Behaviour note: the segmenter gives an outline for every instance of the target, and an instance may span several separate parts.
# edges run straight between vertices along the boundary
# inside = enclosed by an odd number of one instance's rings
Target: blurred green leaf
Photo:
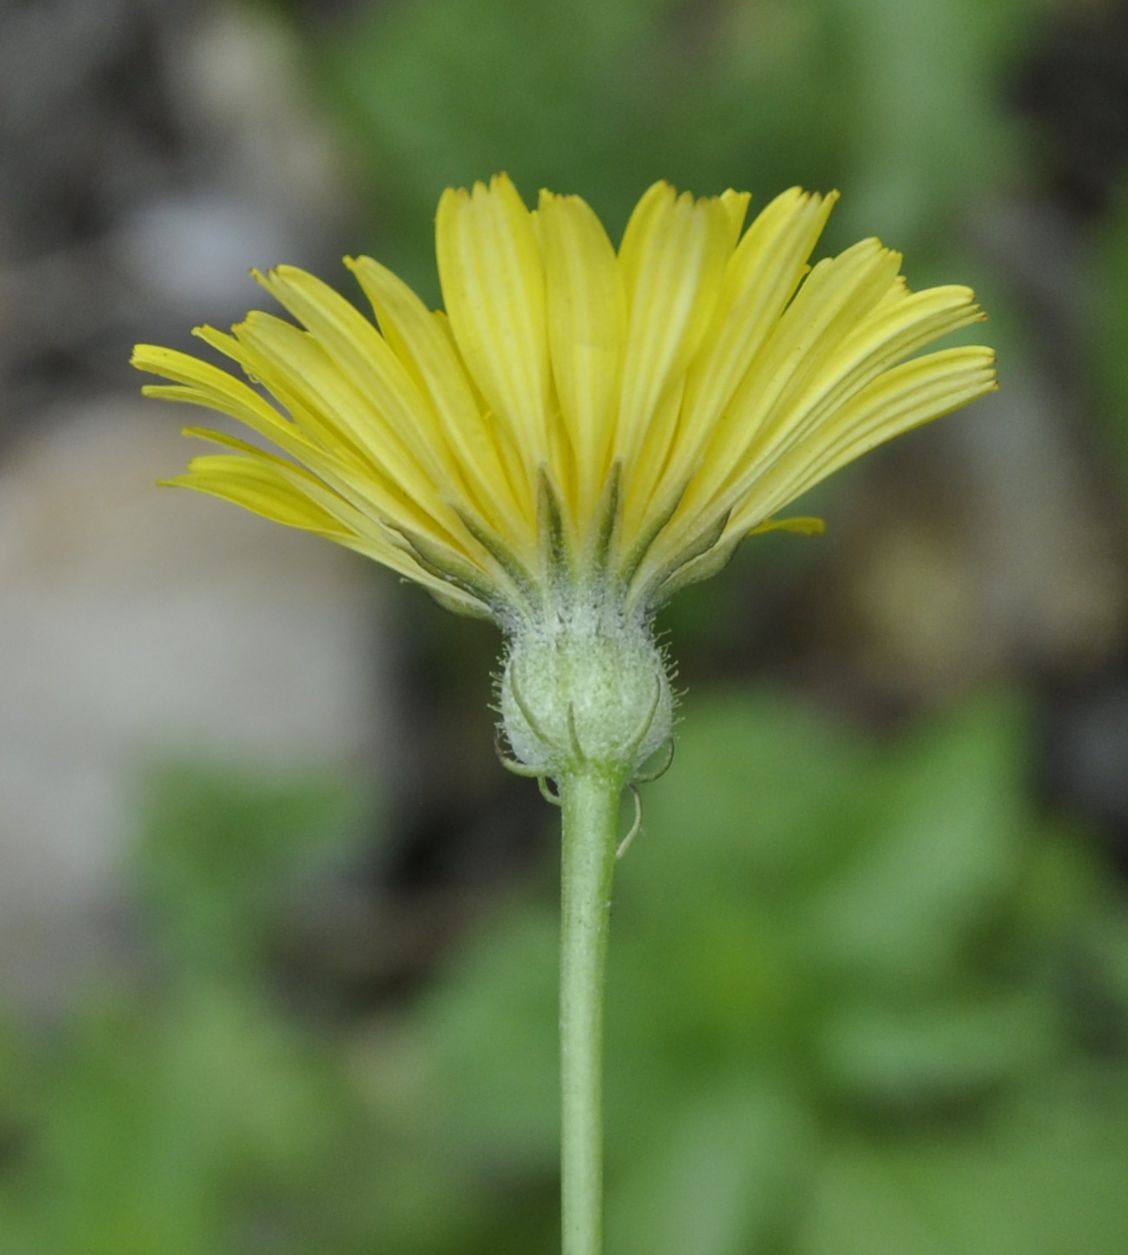
[[[849,134],[850,192],[842,211],[852,230],[874,232],[901,248],[913,248],[916,264],[910,273],[915,287],[944,280],[923,268],[937,260],[917,256],[919,248],[935,254],[935,227],[958,217],[970,203],[1010,184],[1031,160],[1016,120],[1004,108],[1002,84],[1008,81],[1051,7],[1042,0],[999,0],[987,5],[974,0],[948,0],[940,4],[906,6],[894,0],[823,0],[820,9],[842,39],[842,75],[855,122]]]
[[[1018,1150],[1009,1120],[1063,1068],[1088,1056],[1076,1023],[1124,1006],[1126,992],[1112,972],[1087,960],[1109,939],[1079,933],[1074,921],[1117,918],[1120,908],[1078,846],[1039,819],[1028,799],[1028,734],[1021,704],[983,698],[883,747],[781,699],[696,694],[674,767],[646,793],[646,829],[618,871],[607,1022],[611,1225],[617,1250],[874,1252],[993,1249],[988,1242],[963,1246],[982,1128],[996,1129],[1000,1155]],[[509,922],[495,920],[432,992],[414,1025],[416,1053],[434,1080],[429,1110],[494,1175],[509,1161],[536,1164],[539,1172],[554,1153],[555,904],[517,906]],[[945,1147],[933,1166],[918,1169],[937,1196],[924,1208],[905,1195],[885,1164],[933,1163],[921,1148]],[[1092,982],[1083,1008],[1073,1001],[1060,956],[1071,953]],[[975,1197],[987,1233],[1010,1224],[1012,1202]],[[1044,892],[1075,865],[1068,913],[1048,911]],[[833,1240],[856,1185],[855,1231],[840,1247]],[[1063,1249],[1018,1226],[1028,1251],[1057,1255]],[[1079,1098],[1073,1117],[1082,1131],[1104,1118]],[[828,1222],[800,1225],[813,1192]]]
[[[1122,1194],[1128,1139],[1115,1113],[1128,1087],[1128,934],[1121,901],[1075,833],[1040,818],[1028,798],[1026,721],[1021,705],[1005,698],[975,702],[883,744],[776,695],[695,695],[672,772],[647,791],[646,829],[619,869],[608,1009],[609,1230],[623,1255],[745,1255],[753,1249],[796,1255],[967,1251],[968,1255],[1115,1255],[1128,1238]],[[552,1248],[556,1223],[556,903],[548,885],[519,894],[459,947],[435,982],[408,1007],[361,1024],[299,1024],[269,990],[270,937],[312,861],[348,847],[356,793],[324,779],[275,781],[188,771],[163,775],[153,789],[139,879],[166,955],[159,984],[101,997],[51,1039],[8,1030],[0,1126],[0,1251],[5,1255],[236,1255],[254,1249],[281,1255],[500,1255]]]
[[[808,1159],[818,1148],[809,1112],[801,1100],[774,1085],[746,1076],[715,1083],[671,1101],[663,1113],[664,1137],[631,1143],[620,1156],[620,1167],[610,1183],[615,1196],[608,1247],[626,1255],[730,1255],[737,1251],[778,1249],[779,1239],[791,1231],[794,1209],[801,1204]]]
[[[368,804],[356,783],[312,772],[304,778],[291,772],[274,776],[199,765],[176,765],[153,770],[144,801],[142,823],[145,832],[137,862],[139,893],[150,913],[150,923],[177,961],[214,974],[260,959],[277,929],[280,911],[293,887],[321,858],[339,853],[358,834]]]
[[[838,806],[834,830],[826,839],[844,852],[839,874],[813,895],[802,924],[810,946],[820,946],[842,974],[856,967],[870,983],[879,978],[914,983],[940,975],[958,950],[970,943],[986,915],[1013,888],[1027,841],[1030,816],[1023,800],[1027,757],[1020,713],[1004,703],[984,702],[962,710],[895,749]]]
[[[338,1083],[310,1051],[289,1036],[277,1018],[244,996],[236,1000],[214,992],[187,998],[157,1014],[143,1004],[103,1008],[75,1026],[73,1040],[50,1063],[49,1104],[37,1126],[16,1211],[26,1207],[36,1216],[41,1234],[36,1249],[52,1252],[81,1251],[86,1255],[198,1255],[205,1251],[240,1250],[240,1231],[250,1235],[260,1221],[269,1227],[307,1192],[333,1184],[318,1168],[347,1115]],[[281,1249],[306,1249],[292,1242]]]
[[[554,1174],[558,1149],[556,964],[559,944],[556,920],[551,911],[521,912],[501,922],[455,962],[432,991],[413,1024],[416,1047],[430,1063],[443,1100],[433,1110],[433,1135],[439,1143],[454,1144],[482,1164],[510,1162],[515,1151],[524,1163],[538,1166],[548,1175]]]
[[[962,1136],[930,1136],[883,1141],[847,1136],[826,1157],[811,1204],[802,1212],[795,1255],[860,1255],[877,1251],[911,1251],[916,1255],[1056,1255],[1060,1252],[1117,1255],[1128,1245],[1128,1209],[1124,1206],[1123,1184],[1128,1166],[1128,1130],[1122,1117],[1128,1095],[1123,1078],[1084,1073],[1062,1075],[1031,1089],[1021,1099],[966,1129]]]
[[[437,190],[507,170],[530,197],[541,185],[586,194],[616,233],[643,188],[660,176],[703,193],[743,185],[766,197],[794,183],[848,190],[844,220],[831,234],[840,244],[859,230],[881,233],[901,247],[932,251],[938,225],[959,215],[970,198],[1007,183],[1028,158],[1005,110],[1001,87],[1048,6],[1009,0],[987,6],[969,0],[908,10],[887,0],[764,0],[754,5],[727,0],[690,8],[675,0],[580,0],[564,8],[544,0],[436,0],[425,7],[394,1],[358,8],[304,44],[324,98],[344,129],[357,178],[371,194],[382,233],[381,257],[435,297],[430,226]],[[918,255],[917,285],[927,278]]]

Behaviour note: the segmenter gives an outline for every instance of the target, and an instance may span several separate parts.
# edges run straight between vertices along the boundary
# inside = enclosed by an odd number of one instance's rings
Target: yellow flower
[[[452,609],[496,619],[509,639],[498,696],[508,743],[528,770],[560,780],[592,766],[625,781],[671,736],[673,698],[665,659],[650,630],[654,610],[677,589],[718,569],[745,535],[774,528],[818,532],[820,520],[775,515],[820,480],[881,442],[961,406],[996,387],[992,350],[962,346],[921,354],[929,343],[982,317],[968,287],[945,286],[912,293],[899,273],[901,257],[871,238],[809,268],[808,261],[836,198],[791,189],[774,199],[743,232],[748,194],[695,199],[659,182],[642,195],[616,251],[593,211],[580,198],[543,192],[531,213],[507,176],[443,194],[437,212],[437,256],[446,313],[431,312],[395,274],[369,258],[346,259],[375,314],[374,323],[330,287],[302,270],[285,266],[255,277],[298,323],[256,311],[227,334],[205,326],[196,334],[239,367],[248,381],[185,353],[142,344],[133,364],[172,381],[144,392],[226,413],[282,454],[207,428],[185,429],[232,451],[196,459],[173,480],[354,548],[417,582]]]
[[[280,450],[282,457],[210,428],[185,429],[231,451],[194,459],[186,473],[168,482],[213,494],[359,551],[424,586],[451,608],[496,618],[510,633],[593,598],[622,618],[644,620],[676,589],[717,569],[743,537],[772,528],[820,531],[818,519],[776,519],[776,513],[832,472],[884,441],[963,405],[996,387],[992,350],[961,346],[920,355],[930,342],[982,317],[968,288],[949,285],[912,293],[899,273],[902,257],[871,238],[809,268],[808,261],[836,198],[791,189],[776,198],[743,230],[748,194],[695,199],[660,181],[642,195],[617,251],[591,208],[580,198],[543,192],[533,212],[503,174],[471,191],[447,189],[437,208],[437,257],[446,313],[433,312],[394,274],[371,258],[346,259],[375,314],[374,322],[316,277],[288,265],[255,277],[298,323],[253,311],[228,334],[204,326],[195,334],[238,366],[248,381],[181,351],[138,345],[133,364],[173,382],[145,387],[146,394],[222,411]]]

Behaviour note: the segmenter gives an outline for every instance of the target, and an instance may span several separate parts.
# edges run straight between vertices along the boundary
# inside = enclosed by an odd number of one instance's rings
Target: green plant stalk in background
[[[564,1255],[599,1255],[602,1249],[602,1065],[605,974],[620,795],[624,784],[623,774],[593,765],[568,776],[560,782],[563,828],[561,878],[560,1035],[561,1097],[562,1247]]]

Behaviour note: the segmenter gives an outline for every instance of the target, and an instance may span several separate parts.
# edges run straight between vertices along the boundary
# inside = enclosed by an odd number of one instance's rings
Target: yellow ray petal
[[[350,385],[349,405],[375,417],[394,432],[415,463],[425,470],[433,482],[439,483],[458,473],[429,404],[375,326],[329,285],[294,266],[280,266],[265,274],[255,271],[255,277],[282,305],[302,323],[324,356],[327,369],[322,372]],[[251,323],[249,331],[274,334],[277,323]]]
[[[355,533],[309,497],[301,485],[301,475],[287,475],[277,460],[264,455],[258,457],[220,454],[193,458],[185,474],[162,481],[166,485],[187,487],[226,499],[252,512],[285,525],[313,532],[336,540],[356,538]]]
[[[696,475],[680,510],[675,530],[694,527],[696,519],[713,515],[723,490],[742,476],[749,449],[755,449],[757,458],[764,458],[780,437],[778,415],[788,413],[787,405],[859,321],[863,320],[896,283],[901,257],[871,238],[815,265],[774,327],[749,369],[703,452],[700,472]]]
[[[701,342],[718,297],[720,279],[737,239],[734,218],[719,197],[695,201],[687,194],[680,196],[667,184],[657,184],[645,194],[628,223],[620,253],[629,320],[624,357],[616,456],[623,463],[626,488],[625,519],[628,529],[638,524],[654,487],[653,478],[665,463],[671,430],[650,439],[649,426],[662,398],[680,378]],[[646,444],[651,444],[642,476],[636,475],[636,465]]]
[[[824,197],[793,188],[774,199],[754,220],[738,246],[726,270],[723,291],[707,338],[689,371],[684,406],[684,420],[672,476],[688,477],[718,420],[806,272],[806,264],[836,200],[836,192]]]
[[[470,193],[448,189],[440,200],[437,217],[437,257],[444,302],[459,350],[491,410],[506,424],[523,459],[530,492],[535,494],[536,468],[549,463],[550,384],[543,265],[530,214],[509,178],[500,174],[488,187],[478,182]]]
[[[880,374],[928,344],[983,317],[974,300],[974,294],[966,287],[951,286],[905,295],[892,302],[885,301],[832,353],[826,354],[818,370],[811,375],[803,391],[792,396],[786,408],[782,405],[770,424],[778,436],[774,445],[759,445],[756,450],[759,457],[779,455],[822,423]]]
[[[142,395],[192,405],[227,414],[235,418],[256,434],[271,442],[296,461],[305,465],[339,490],[342,481],[358,474],[372,476],[372,469],[368,463],[358,461],[342,449],[331,450],[313,440],[294,423],[287,420],[253,390],[226,371],[179,351],[140,344],[134,352],[133,364],[139,369],[177,381],[171,384],[145,385]],[[237,342],[231,337],[226,337],[238,352]]]
[[[548,333],[554,382],[576,465],[576,500],[566,502],[575,518],[589,519],[601,494],[609,466],[626,323],[626,302],[612,244],[594,212],[578,197],[541,193],[539,208],[548,293]]]
[[[528,498],[527,485],[522,483],[520,496],[514,489],[514,468],[519,465],[509,433],[483,415],[452,338],[411,288],[385,267],[368,257],[345,258],[368,298],[389,344],[435,411],[445,439],[460,464],[474,502],[486,526],[510,534],[529,524],[534,516],[533,502]]]
[[[161,482],[168,486],[184,487],[221,498],[270,520],[317,534],[364,554],[448,600],[465,613],[478,614],[489,611],[478,599],[438,578],[419,565],[403,546],[373,527],[355,533],[336,516],[341,503],[334,503],[332,511],[323,507],[309,494],[317,492],[317,486],[298,469],[262,453],[250,456],[210,455],[193,459],[185,473]]]
[[[876,240],[864,240],[831,259],[816,264],[779,320],[726,414],[726,435],[731,442],[734,432],[756,431],[761,439],[767,439],[787,404],[836,352],[840,344],[897,284],[901,255],[885,248]]]
[[[151,350],[151,346],[138,346],[134,361],[141,369],[162,373],[165,377],[184,381],[169,385],[146,385],[144,395],[190,404],[230,414],[311,470],[336,493],[370,518],[386,520],[431,534],[435,542],[469,548],[475,560],[482,561],[484,555],[449,511],[442,522],[423,509],[419,501],[405,493],[401,484],[368,461],[359,461],[338,444],[335,451],[313,441],[293,423],[287,421],[247,386],[223,370],[175,350]],[[238,342],[232,340],[233,351],[240,352]]]
[[[272,439],[289,434],[297,435],[296,429],[253,389],[224,370],[181,351],[141,343],[134,348],[130,363],[138,370],[170,379],[183,386],[184,395],[160,385],[146,385],[142,394],[187,400],[228,414],[252,429]]]
[[[247,352],[246,365],[287,407],[300,426],[310,415],[320,430],[334,434],[361,453],[366,461],[379,469],[439,523],[450,516],[436,490],[433,467],[421,464],[416,454],[417,441],[404,432],[405,414],[385,412],[360,384],[337,366],[313,336],[285,321],[256,311],[235,328],[240,347]]]
[[[334,410],[348,419],[355,415],[354,430],[371,427],[391,432],[415,465],[423,469],[432,483],[440,483],[457,472],[425,399],[375,326],[330,286],[294,266],[280,266],[265,276],[256,270],[255,277],[278,302],[305,326],[307,336],[294,336],[289,325],[266,315],[250,316],[239,339],[268,350],[277,337],[289,341],[295,364],[308,373],[305,382],[319,387],[322,396],[332,387],[335,395]]]
[[[819,517],[805,516],[793,516],[779,519],[769,519],[750,528],[746,534],[751,535],[762,534],[778,531],[784,531],[796,534],[812,536],[824,534],[826,529],[825,520]]]
[[[187,426],[181,430],[186,437],[201,439],[242,453],[257,466],[272,468],[281,478],[301,492],[304,497],[336,520],[342,530],[359,537],[378,538],[387,537],[380,520],[382,514],[373,509],[370,496],[362,495],[358,505],[344,479],[329,478],[310,463],[300,466],[230,434],[201,426]]]
[[[734,513],[734,526],[773,514],[845,465],[892,438],[949,413],[998,388],[993,350],[979,346],[960,346],[915,358],[883,373],[837,413],[821,431],[812,434],[775,463],[748,477],[743,501]]]
[[[752,198],[751,193],[743,191],[737,191],[730,188],[721,194],[720,200],[729,217],[734,239],[738,238],[743,227]]]
[[[285,350],[266,352],[251,333],[253,323],[277,327],[276,338],[292,342],[299,356],[311,351],[312,337],[283,320],[258,312],[253,312],[229,334],[209,326],[196,327],[192,333],[237,364],[249,380],[264,387],[286,412],[289,426],[304,439],[337,458],[363,466],[372,465],[372,433],[364,427],[342,422],[339,416],[323,412],[303,395],[301,376],[294,371]]]

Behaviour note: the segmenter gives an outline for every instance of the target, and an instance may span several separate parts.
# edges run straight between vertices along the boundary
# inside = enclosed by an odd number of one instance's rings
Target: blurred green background
[[[646,829],[618,871],[610,977],[608,1087],[609,1254],[654,1255],[1116,1255],[1128,1249],[1128,355],[1128,10],[1118,3],[846,0],[575,0],[140,2],[68,2],[0,13],[11,130],[0,151],[4,410],[0,435],[0,1048],[0,1255],[514,1255],[556,1249],[556,815],[493,761],[489,690],[497,639],[355,559],[210,503],[156,495],[151,482],[184,461],[173,414],[138,406],[124,362],[136,337],[185,344],[193,321],[231,321],[257,300],[247,267],[293,259],[343,283],[342,253],[371,251],[434,299],[433,210],[440,189],[507,169],[530,198],[540,184],[585,195],[616,234],[644,186],[660,176],[700,193],[748,187],[760,204],[791,183],[844,191],[825,248],[874,233],[903,250],[911,283],[970,282],[992,316],[980,336],[999,347],[1003,392],[872,457],[805,504],[830,522],[825,540],[764,537],[713,582],[684,594],[663,619],[686,688],[674,768],[645,792]]]

